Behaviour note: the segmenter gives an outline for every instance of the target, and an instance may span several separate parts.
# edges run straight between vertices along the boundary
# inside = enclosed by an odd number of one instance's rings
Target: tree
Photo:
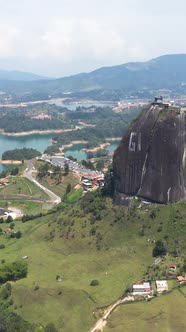
[[[95,170],[95,168],[93,164],[90,160],[86,161],[87,160],[83,160],[81,161],[82,165],[91,170]]]
[[[90,286],[98,286],[99,285],[99,281],[97,280],[92,280],[90,284]]]
[[[10,175],[11,174],[13,176],[17,175],[19,172],[19,168],[18,167],[14,167],[11,171]]]
[[[114,185],[113,178],[112,169],[108,169],[108,170],[105,175],[104,183],[104,187],[102,189],[102,194],[105,196],[113,196],[114,192]]]
[[[7,223],[11,223],[13,220],[13,219],[9,214],[6,220]]]
[[[162,256],[166,255],[167,251],[167,250],[164,244],[161,240],[157,240],[159,241],[156,241],[155,246],[153,249],[152,253],[153,257]]]
[[[62,174],[61,167],[58,172],[58,183],[57,184],[61,183],[62,179]]]
[[[65,161],[64,166],[64,174],[66,177],[69,173],[69,163],[68,165],[67,161]]]
[[[21,231],[19,231],[15,233],[15,236],[17,239],[21,238],[22,234]]]
[[[96,169],[99,171],[101,171],[104,167],[104,161],[103,160],[99,160],[96,165]]]
[[[15,225],[15,223],[13,222],[10,223],[10,227],[13,231],[13,229]]]
[[[48,173],[50,167],[48,163],[44,163],[46,164],[40,166],[38,170],[38,177],[41,179],[49,174]]]
[[[71,192],[71,184],[69,182],[66,188],[66,195]]]

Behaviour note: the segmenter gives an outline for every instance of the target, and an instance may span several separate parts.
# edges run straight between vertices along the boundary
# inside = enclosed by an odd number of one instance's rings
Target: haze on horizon
[[[171,2],[167,0],[162,1],[158,0],[152,3],[147,0],[94,0],[94,2],[87,0],[31,0],[0,0],[0,69],[28,71],[47,76],[59,77],[77,73],[90,71],[102,66],[108,66],[133,61],[145,61],[164,54],[181,53],[186,53],[186,42],[183,38],[183,33],[186,29],[185,13],[186,9],[186,2],[182,0]]]

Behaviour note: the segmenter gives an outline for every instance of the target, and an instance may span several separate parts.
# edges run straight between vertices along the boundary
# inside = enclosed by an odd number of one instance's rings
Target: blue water
[[[115,142],[110,144],[112,145],[106,147],[105,149],[110,153],[113,153],[115,151],[119,144],[119,141]]]
[[[70,148],[64,150],[65,156],[66,157],[72,156],[73,157],[77,159],[78,161],[85,160],[87,159],[87,155],[86,152],[85,152],[81,150],[81,149],[86,146],[82,144],[77,144]]]
[[[69,109],[70,110],[75,111],[77,107],[85,107],[87,108],[92,106],[103,107],[109,106],[113,106],[114,104],[93,102],[95,101],[91,102],[93,103],[88,102],[82,103],[71,103],[67,104],[59,100],[60,101],[52,101],[48,103],[52,104],[56,104],[58,106],[65,107]]]
[[[0,135],[0,159],[2,156],[3,152],[14,149],[19,148],[19,149],[24,147],[29,148],[33,148],[41,152],[45,152],[44,151],[51,143],[48,141],[52,139],[52,138],[54,134],[41,135],[37,134],[38,135],[34,135],[19,137],[12,137]],[[0,164],[0,172],[5,169],[8,167]]]
[[[49,141],[53,138],[53,134],[41,135],[37,134],[34,135],[27,136],[21,137],[11,137],[0,135],[0,159],[4,151],[20,148],[26,147],[27,148],[33,148],[43,153],[47,146],[53,144]],[[77,145],[75,145],[71,148],[68,148],[68,149],[64,151],[66,157],[71,156],[72,156],[78,160],[82,160],[87,158],[87,156],[86,152],[82,151],[81,148],[85,146],[81,144]],[[120,142],[113,142],[111,145],[106,147],[106,150],[110,153],[114,152],[114,151],[117,147],[119,143]],[[0,172],[1,172],[11,166],[9,166],[0,164]]]

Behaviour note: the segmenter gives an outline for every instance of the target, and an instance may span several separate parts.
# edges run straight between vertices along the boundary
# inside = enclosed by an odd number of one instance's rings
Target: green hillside
[[[58,331],[64,332],[75,331],[88,332],[99,317],[99,312],[96,308],[104,307],[118,299],[131,284],[144,278],[160,278],[168,273],[167,266],[173,262],[177,263],[178,271],[182,269],[186,255],[185,241],[186,233],[186,203],[181,203],[168,206],[154,206],[146,208],[139,208],[139,202],[135,200],[129,212],[123,207],[114,206],[109,198],[104,198],[99,195],[89,193],[76,203],[72,203],[74,193],[70,193],[66,204],[61,206],[61,210],[40,218],[24,223],[17,221],[14,227],[22,232],[22,237],[18,239],[7,238],[2,234],[0,238],[1,242],[5,247],[1,252],[1,260],[8,262],[19,260],[24,256],[28,256],[28,277],[12,283],[12,296],[13,304],[11,308],[27,321],[45,326],[49,323],[54,323]],[[164,262],[158,269],[149,268],[153,263],[152,250],[154,246],[154,241],[162,239],[169,253]],[[151,302],[144,316],[150,312],[157,314],[157,303],[164,306],[166,312],[171,313],[173,309],[169,302],[169,296],[173,297],[173,292],[163,300],[159,297]],[[116,332],[123,331],[116,326],[120,326],[119,319],[123,323],[123,307],[111,316],[107,330],[112,332],[112,323]],[[175,294],[175,304],[180,312],[184,312],[183,301]],[[164,314],[159,323],[159,330],[166,325],[167,314]],[[128,322],[134,310],[132,305],[126,307]],[[146,309],[145,304],[135,304],[139,313]],[[185,331],[184,318],[180,323],[180,332]],[[90,286],[91,280],[98,280],[99,286]],[[139,325],[138,332],[144,332],[143,324]],[[138,318],[135,314],[132,319],[138,324]],[[126,326],[125,331],[132,331]]]
[[[181,91],[183,87],[182,83],[185,82],[186,70],[185,72],[186,64],[186,54],[175,54],[171,55],[166,55],[144,62],[135,62],[114,66],[101,68],[89,73],[83,73],[57,79],[34,81],[30,82],[12,81],[0,81],[0,89],[8,93],[14,93],[23,95],[24,93],[29,91],[29,96],[34,95],[45,95],[46,99],[48,94],[52,95],[59,95],[65,92],[74,92],[96,90],[123,90],[126,92],[133,92],[137,90],[143,91],[143,89],[147,90],[168,89],[177,89]]]

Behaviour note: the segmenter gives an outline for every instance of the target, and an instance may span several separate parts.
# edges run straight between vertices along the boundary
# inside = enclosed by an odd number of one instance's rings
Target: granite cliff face
[[[185,138],[185,116],[184,111],[178,108],[167,108],[162,105],[155,105],[151,104],[148,108],[143,111],[140,115],[133,123],[128,130],[114,154],[113,163],[113,170],[115,194],[115,201],[122,204],[126,197],[134,195],[156,202],[163,203],[175,202],[185,198],[186,174],[186,167],[185,163],[186,159]]]

